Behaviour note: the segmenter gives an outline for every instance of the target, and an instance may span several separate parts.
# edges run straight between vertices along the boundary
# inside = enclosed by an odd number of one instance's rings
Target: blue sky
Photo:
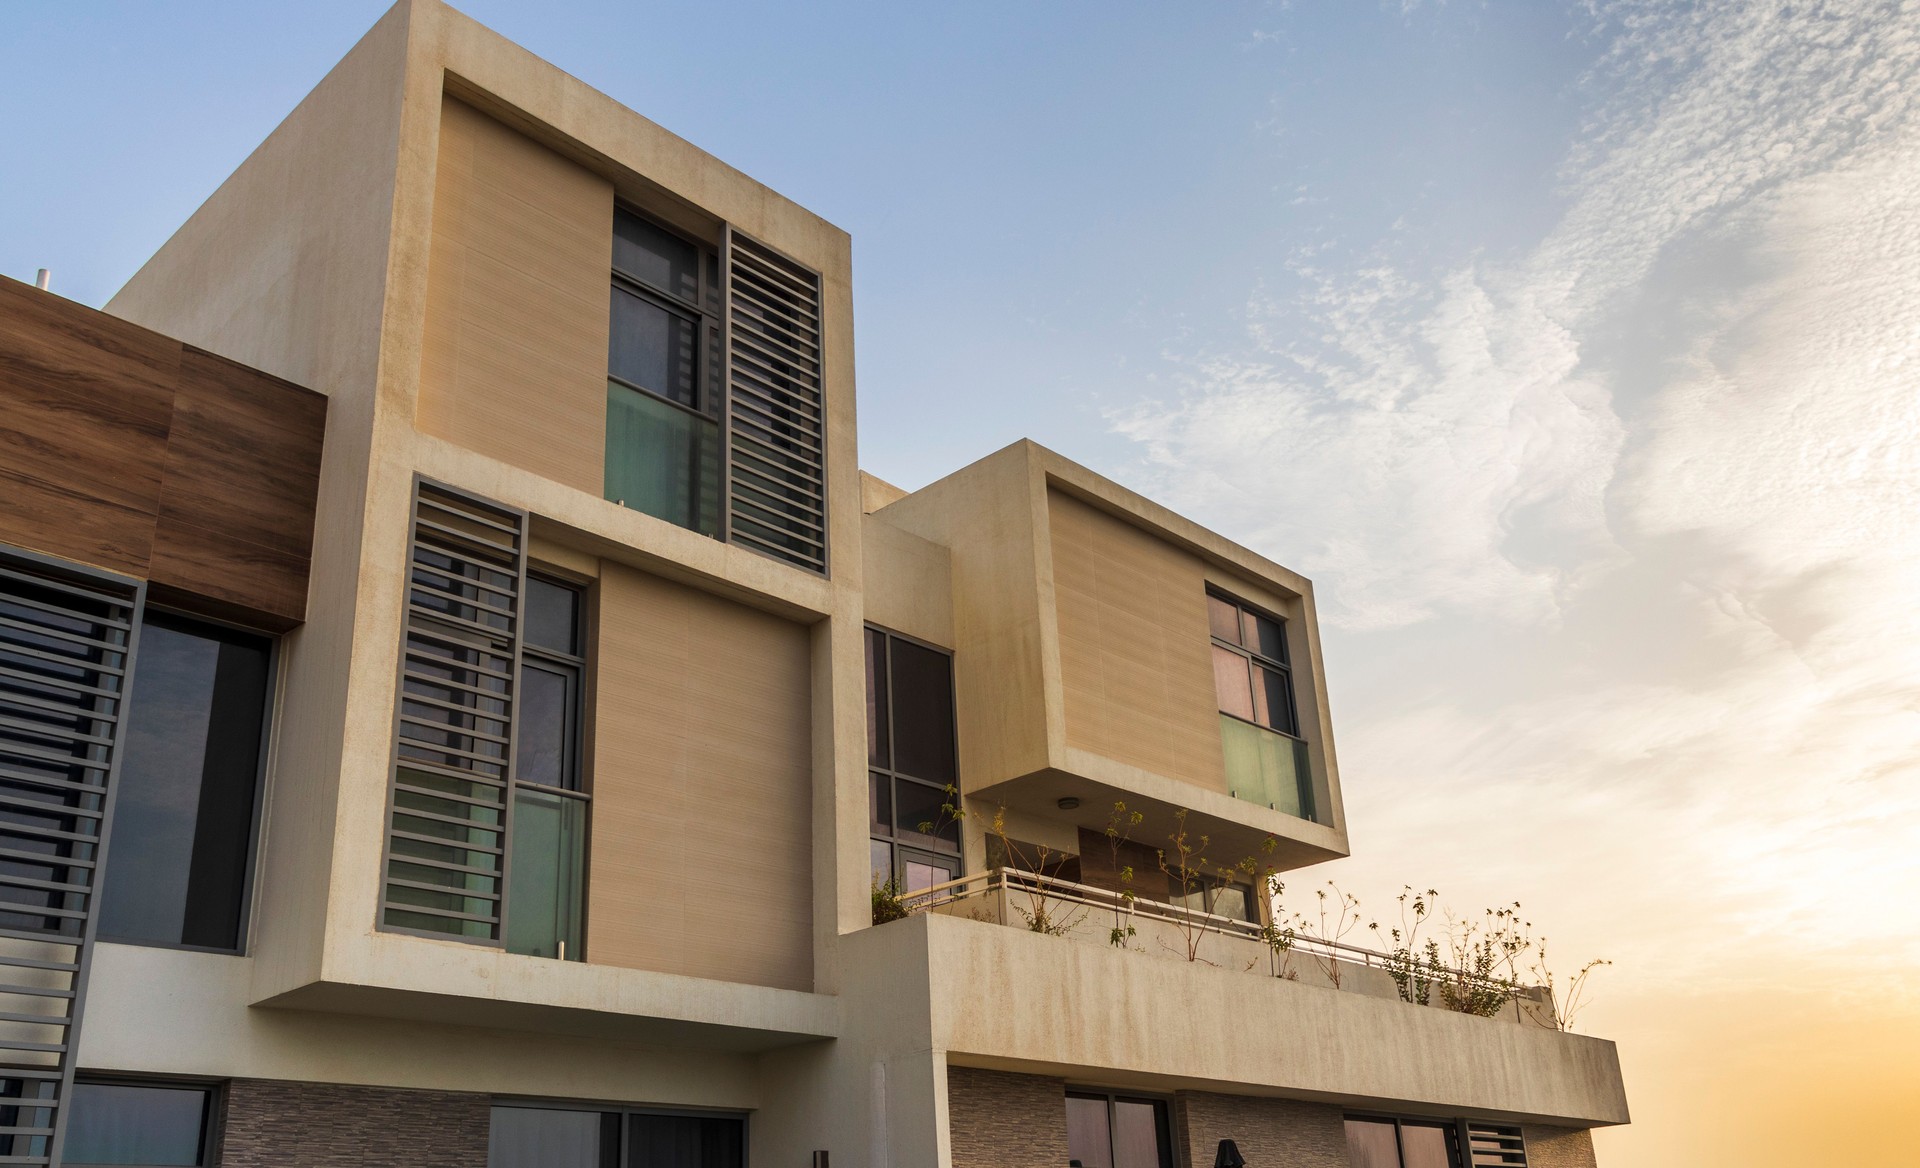
[[[1355,856],[1325,871],[1378,909],[1405,883],[1438,887],[1464,909],[1521,899],[1564,956],[1610,955],[1587,1026],[1621,1042],[1636,1125],[1601,1137],[1603,1162],[1787,1164],[1807,1145],[1858,1166],[1911,1163],[1889,1121],[1920,1090],[1920,517],[1920,0],[1295,2],[1290,4],[466,4],[469,13],[853,233],[863,465],[910,488],[1025,435],[1153,495],[1316,580]],[[380,14],[378,3],[6,5],[0,271],[100,304]]]

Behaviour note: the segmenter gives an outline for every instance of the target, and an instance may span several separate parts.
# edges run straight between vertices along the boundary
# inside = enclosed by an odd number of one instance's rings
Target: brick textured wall
[[[952,1066],[948,1070],[949,1133],[953,1168],[1061,1168],[1068,1163],[1063,1080],[1043,1077]]]
[[[487,1168],[489,1097],[481,1095],[314,1083],[241,1079],[228,1084],[221,1164],[230,1168]]]
[[[1522,1128],[1528,1156],[1529,1168],[1598,1168],[1590,1130],[1537,1125],[1527,1125]]]
[[[1180,1093],[1175,1102],[1175,1145],[1182,1163],[1193,1168],[1211,1168],[1220,1139],[1232,1138],[1249,1165],[1265,1168],[1349,1168],[1342,1109],[1337,1106],[1286,1100],[1199,1093]]]

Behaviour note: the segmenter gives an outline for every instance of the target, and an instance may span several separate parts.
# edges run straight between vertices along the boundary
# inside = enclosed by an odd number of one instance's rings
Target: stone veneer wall
[[[1538,1125],[1525,1125],[1522,1129],[1528,1157],[1528,1168],[1598,1168],[1590,1130]]]
[[[1176,1097],[1174,1134],[1177,1158],[1194,1168],[1211,1168],[1220,1139],[1232,1138],[1249,1165],[1295,1168],[1349,1168],[1343,1109],[1338,1106],[1277,1099],[1183,1092]]]
[[[299,1082],[239,1079],[228,1084],[220,1163],[223,1168],[487,1168],[490,1102],[486,1095]]]
[[[1064,1080],[950,1065],[947,1073],[951,1168],[1062,1168],[1068,1163]]]

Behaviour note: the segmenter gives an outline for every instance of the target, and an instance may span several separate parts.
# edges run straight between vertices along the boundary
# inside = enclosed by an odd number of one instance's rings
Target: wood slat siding
[[[425,328],[416,421],[422,431],[598,496],[603,489],[613,198],[611,183],[456,100],[443,103],[436,175]]]
[[[1199,560],[1106,513],[1058,491],[1048,491],[1067,744],[1143,769],[1225,793],[1226,786],[1210,651],[1203,566]]]
[[[0,278],[0,542],[150,580],[154,597],[182,607],[279,631],[303,621],[327,402],[323,396],[19,282]]]
[[[598,584],[598,642],[595,666],[594,825],[589,874],[588,951],[592,962],[798,990],[812,990],[811,764],[809,631],[794,623],[607,561]]]

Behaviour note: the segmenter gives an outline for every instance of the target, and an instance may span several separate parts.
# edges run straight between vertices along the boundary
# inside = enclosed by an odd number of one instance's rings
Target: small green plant
[[[1613,964],[1609,959],[1594,958],[1585,963],[1567,980],[1564,1000],[1557,992],[1556,977],[1548,962],[1547,942],[1543,936],[1536,945],[1529,970],[1529,980],[1545,992],[1546,1013],[1542,1014],[1539,1001],[1523,1000],[1520,1008],[1538,1022],[1546,1023],[1561,1031],[1570,1031],[1576,1016],[1586,1004],[1585,997],[1587,979],[1596,969]]]
[[[1010,893],[1017,890],[1026,903],[1013,902],[1013,907],[1030,931],[1052,936],[1064,936],[1073,930],[1085,917],[1089,909],[1085,906],[1065,910],[1051,897],[1043,880],[1003,875],[1004,885]],[[1057,868],[1060,860],[1068,857],[1045,845],[1033,845],[1034,855],[1029,855],[1006,834],[1006,807],[997,808],[990,830],[1009,866],[1019,871],[1043,877],[1049,875],[1049,868]]]
[[[883,882],[876,877],[871,883],[872,923],[878,925],[907,917],[911,912],[903,899],[898,881],[891,878]]]
[[[1105,831],[1113,863],[1121,888],[1118,899],[1113,908],[1113,926],[1109,932],[1109,944],[1117,948],[1127,948],[1137,932],[1131,920],[1135,897],[1132,886],[1136,875],[1132,864],[1122,864],[1122,855],[1131,839],[1132,830],[1143,822],[1143,813],[1129,809],[1124,801],[1115,801]]]
[[[1435,986],[1443,979],[1446,972],[1437,941],[1430,938],[1423,943],[1419,935],[1437,904],[1438,892],[1432,889],[1417,893],[1411,886],[1404,886],[1398,900],[1401,916],[1400,926],[1388,930],[1391,948],[1387,950],[1386,968],[1402,1000],[1413,1004],[1426,1005],[1430,1003]],[[1376,933],[1381,931],[1380,922],[1372,922],[1367,927]]]

